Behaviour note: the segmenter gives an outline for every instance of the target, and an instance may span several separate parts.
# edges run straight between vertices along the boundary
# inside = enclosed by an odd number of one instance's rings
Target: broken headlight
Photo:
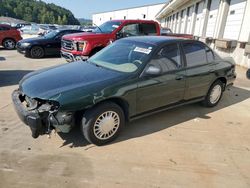
[[[40,113],[45,112],[53,112],[58,110],[60,105],[59,104],[58,102],[54,101],[49,101],[43,102],[45,101],[40,101],[40,106],[39,104],[38,110]]]

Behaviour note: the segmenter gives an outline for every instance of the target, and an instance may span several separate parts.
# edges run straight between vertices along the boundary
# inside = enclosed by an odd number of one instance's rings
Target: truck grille
[[[74,50],[74,43],[72,41],[66,40],[62,40],[61,43],[62,48],[66,49],[67,50]]]

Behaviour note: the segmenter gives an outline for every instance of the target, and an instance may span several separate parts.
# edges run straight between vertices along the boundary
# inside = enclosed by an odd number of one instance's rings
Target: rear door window
[[[205,46],[200,43],[196,42],[185,42],[184,44],[183,42],[183,47],[184,53],[186,57],[186,59],[187,67],[191,67],[206,64],[207,62],[207,56]]]
[[[142,35],[157,35],[157,31],[156,26],[154,23],[144,23],[140,24],[140,31]]]
[[[121,32],[127,37],[130,36],[136,36],[140,35],[139,30],[139,24],[135,23],[131,23],[133,24],[128,24],[123,27]]]
[[[10,28],[2,26],[0,27],[0,31],[5,31],[10,30]]]
[[[178,44],[171,44],[167,45],[161,49],[160,50],[150,63],[150,64],[155,66],[161,69],[162,73],[166,73],[166,72],[180,69],[182,66],[181,61],[181,57],[180,53],[179,46]]]

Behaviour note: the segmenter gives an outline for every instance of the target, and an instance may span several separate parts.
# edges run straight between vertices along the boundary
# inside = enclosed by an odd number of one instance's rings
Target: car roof
[[[156,23],[156,21],[152,20],[146,20],[132,19],[121,20],[120,18],[120,20],[118,19],[116,20],[109,20],[111,21],[115,21],[124,23],[127,22],[131,22],[144,23],[148,22],[149,23]]]
[[[53,30],[58,32],[67,31],[77,31],[81,32],[81,30],[75,29],[55,29],[57,30]]]
[[[0,24],[0,26],[5,27],[11,28],[11,25],[5,24]]]
[[[129,37],[121,39],[123,41],[132,41],[146,43],[150,44],[159,45],[172,42],[186,41],[189,40],[189,41],[193,41],[193,40],[182,38],[176,37],[160,36],[138,36],[136,37]]]

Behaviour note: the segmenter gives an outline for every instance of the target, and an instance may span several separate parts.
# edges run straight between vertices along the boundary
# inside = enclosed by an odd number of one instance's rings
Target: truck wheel
[[[6,49],[10,50],[15,49],[16,45],[16,44],[15,40],[11,39],[5,39],[3,42],[3,47]]]
[[[112,141],[118,136],[125,124],[125,119],[123,110],[116,104],[111,102],[106,102],[86,111],[83,116],[81,126],[83,134],[87,141],[93,144],[98,145],[100,146]]]
[[[216,106],[219,102],[223,94],[223,83],[219,80],[218,80],[214,82],[211,86],[204,101],[203,100],[203,104],[207,107],[212,107]]]
[[[42,47],[38,46],[35,46],[31,48],[30,52],[30,56],[33,58],[40,58],[44,57],[44,49]]]

